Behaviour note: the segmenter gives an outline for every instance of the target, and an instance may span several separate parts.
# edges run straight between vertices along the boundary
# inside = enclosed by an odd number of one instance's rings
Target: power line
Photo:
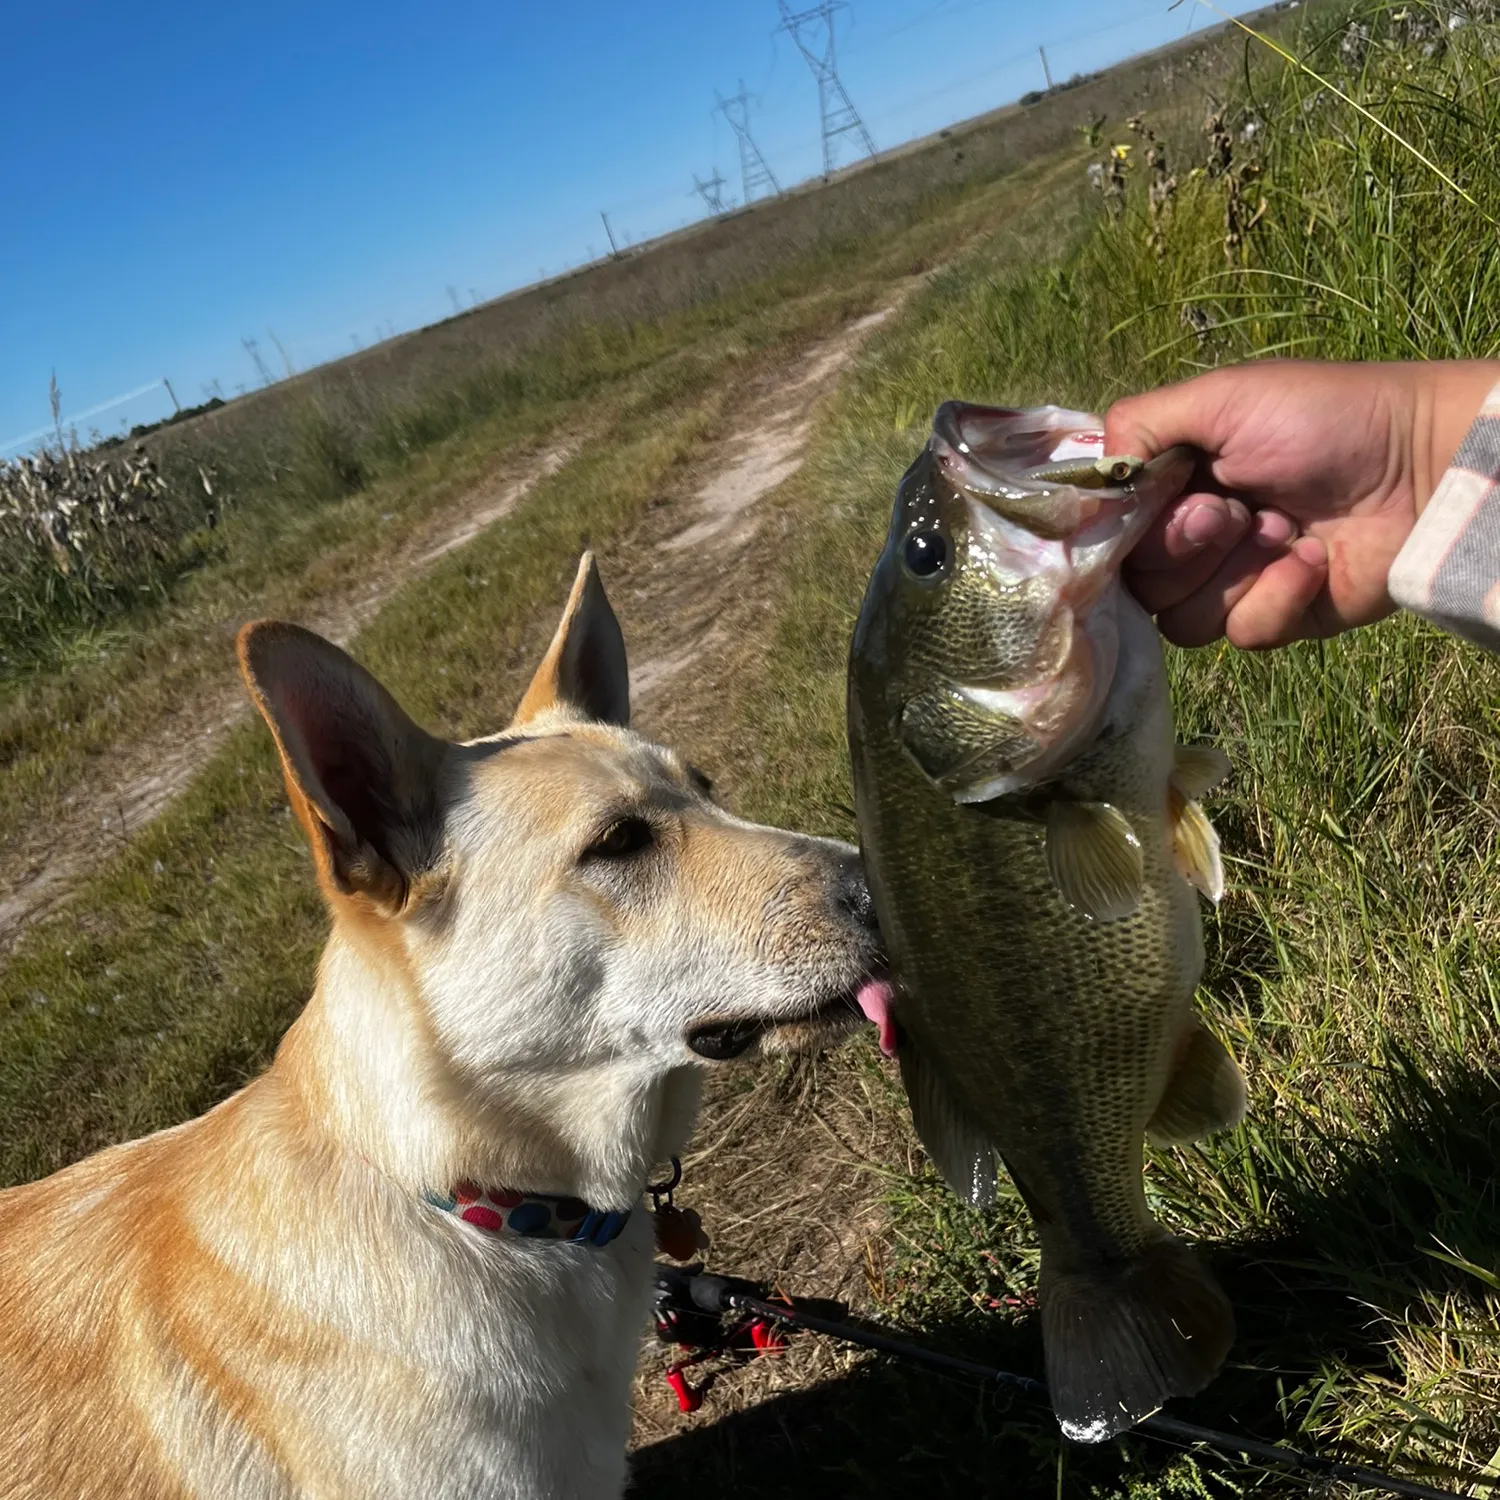
[[[33,442],[54,432],[57,427],[72,427],[81,422],[139,398],[162,387],[162,380],[155,380],[120,396],[115,397],[66,418],[59,418],[57,423],[0,443],[0,454]]]
[[[766,195],[767,189],[778,197],[782,193],[779,184],[756,144],[750,132],[748,120],[749,97],[741,78],[739,93],[728,101],[716,93],[717,107],[723,114],[738,138],[742,179],[742,201],[747,205],[757,197]]]
[[[1020,51],[1009,55],[978,71],[955,77],[945,77],[942,87],[907,99],[886,109],[881,110],[871,117],[877,121],[894,119],[934,100],[952,98],[963,88],[987,79],[1030,64],[1032,52]],[[1153,5],[1146,9],[1128,14],[1106,25],[1089,29],[1089,40],[1160,15],[1159,6]],[[1073,45],[1080,39],[1076,36],[1054,38],[1045,44],[1054,48]],[[990,0],[974,0],[974,3],[990,3]],[[960,5],[956,10],[968,8]]]
[[[857,134],[867,156],[873,158],[877,155],[874,143],[836,71],[834,13],[847,7],[847,0],[823,0],[815,8],[795,13],[790,10],[785,0],[777,0],[784,30],[788,32],[804,56],[818,83],[825,181],[834,171],[837,139],[842,135]]]

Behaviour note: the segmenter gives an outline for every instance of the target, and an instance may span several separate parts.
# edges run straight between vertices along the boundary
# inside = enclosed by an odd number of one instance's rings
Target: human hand
[[[1125,580],[1169,640],[1190,647],[1224,636],[1239,648],[1260,649],[1307,637],[1327,636],[1377,619],[1394,609],[1385,585],[1390,566],[1500,372],[1496,363],[1341,364],[1275,360],[1230,367],[1117,402],[1106,416],[1106,451],[1148,458],[1179,442],[1202,449],[1202,459],[1184,494],[1164,511],[1127,560]]]

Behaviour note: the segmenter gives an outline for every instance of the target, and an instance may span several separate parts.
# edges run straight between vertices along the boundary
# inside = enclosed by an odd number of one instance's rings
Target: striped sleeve
[[[1387,588],[1394,602],[1490,650],[1500,651],[1500,388],[1498,384],[1490,393],[1447,470],[1390,569]]]

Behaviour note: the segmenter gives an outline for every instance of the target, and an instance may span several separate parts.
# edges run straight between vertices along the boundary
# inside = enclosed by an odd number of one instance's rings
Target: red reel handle
[[[702,1391],[690,1383],[682,1369],[672,1366],[665,1373],[666,1380],[676,1396],[680,1412],[691,1413],[701,1408],[704,1399]]]
[[[767,1320],[755,1319],[749,1325],[750,1338],[755,1349],[761,1353],[771,1353],[783,1351],[786,1346],[785,1337],[779,1329]]]

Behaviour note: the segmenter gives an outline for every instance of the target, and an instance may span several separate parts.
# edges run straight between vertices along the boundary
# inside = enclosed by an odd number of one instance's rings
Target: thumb
[[[1220,451],[1226,432],[1227,392],[1219,371],[1119,400],[1111,406],[1105,418],[1105,452],[1112,454],[1130,455],[1148,459],[1177,444],[1188,444],[1214,456]]]

